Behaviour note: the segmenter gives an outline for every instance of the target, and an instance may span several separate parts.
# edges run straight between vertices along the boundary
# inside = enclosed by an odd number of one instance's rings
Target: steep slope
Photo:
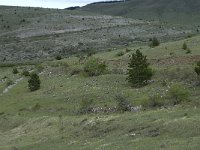
[[[121,16],[136,18],[147,19],[149,20],[154,19],[158,20],[158,19],[175,23],[197,24],[200,22],[200,1],[196,0],[144,0],[127,0],[123,2],[107,3],[96,3],[88,5],[82,8],[82,9],[87,11],[94,12],[102,14],[106,14],[110,15]]]

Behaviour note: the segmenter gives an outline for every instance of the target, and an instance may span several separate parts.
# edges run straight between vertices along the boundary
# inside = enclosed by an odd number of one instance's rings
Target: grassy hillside
[[[108,149],[112,150],[129,149],[144,150],[164,149],[167,150],[198,150],[200,145],[199,144],[200,137],[199,136],[199,109],[189,108],[178,108],[166,110],[156,110],[133,114],[120,114],[89,116],[72,117],[66,116],[61,118],[57,117],[49,116],[29,118],[21,117],[5,117],[7,118],[0,121],[10,125],[9,127],[0,127],[4,132],[1,136],[1,148],[6,150],[15,149],[20,149],[24,150],[28,149],[33,150],[51,150],[56,149],[60,150],[65,149],[89,150],[98,149]]]
[[[38,65],[24,65],[16,66],[20,73],[14,75],[12,72],[13,67],[4,66],[0,67],[0,78],[2,79],[0,83],[0,120],[0,149],[32,149],[36,150],[55,149],[92,149],[133,149],[156,149],[177,150],[200,149],[199,136],[200,132],[199,127],[200,87],[198,86],[198,78],[194,71],[194,66],[196,62],[200,60],[200,54],[199,47],[200,37],[196,36],[175,42],[161,43],[161,45],[155,48],[151,48],[148,46],[128,46],[124,49],[120,49],[99,53],[92,56],[99,59],[107,64],[108,68],[107,72],[103,75],[91,77],[86,76],[83,71],[84,65],[89,58],[71,57],[61,60],[45,61]],[[147,57],[154,71],[153,82],[142,88],[134,88],[129,85],[126,80],[126,71],[129,60],[129,55],[136,51],[136,49],[140,49]],[[43,68],[40,74],[41,84],[41,89],[34,92],[30,92],[27,87],[27,77],[23,77],[19,74],[25,69],[30,70],[40,70]],[[171,87],[177,83],[181,85],[180,89],[185,88],[189,93],[189,98],[178,105],[171,105],[170,102],[175,99],[169,93]],[[139,106],[136,111],[123,113],[109,111],[117,106],[117,102],[115,98],[119,93],[121,95],[134,106]],[[78,113],[82,105],[82,101],[91,101],[91,106],[98,111],[96,113],[82,114]],[[146,107],[146,103],[153,99],[157,99],[156,95],[161,96],[161,103],[165,102],[170,104],[162,107]],[[9,92],[4,92],[7,87],[7,83],[9,79],[15,81],[21,77],[24,78],[7,91]],[[192,52],[188,54],[182,48],[184,41]],[[122,52],[124,55],[117,55]]]
[[[92,51],[104,51],[111,49],[122,47],[126,47],[128,45],[136,45],[148,42],[150,38],[155,37],[162,41],[167,41],[180,39],[192,34],[196,34],[196,27],[193,28],[184,26],[170,25],[161,24],[155,21],[153,22],[117,17],[99,15],[93,14],[89,12],[77,10],[72,11],[68,10],[45,9],[39,8],[4,7],[0,7],[0,55],[4,57],[0,58],[0,62],[15,62],[45,59],[50,59],[59,54],[65,57],[73,55],[80,55],[83,53],[88,53]]]
[[[197,0],[189,0],[191,1],[185,0],[127,0],[123,2],[113,3],[96,3],[88,5],[82,9],[91,12],[95,12],[100,14],[104,14],[118,16],[122,16],[132,18],[142,19],[149,20],[160,20],[165,22],[190,25],[192,24],[198,26],[200,22],[199,23],[200,18],[199,17],[200,11],[199,6],[200,8],[200,2]]]
[[[198,26],[191,23],[198,23],[199,1],[173,0],[128,0],[120,3],[100,3],[92,4],[80,9],[73,10],[64,10],[33,8],[9,7],[0,7],[0,139],[0,150],[62,150],[66,149],[105,150],[120,150],[124,149],[149,150],[161,149],[168,150],[198,150],[200,146],[200,100],[200,80],[194,70],[196,64],[200,59],[200,39]],[[145,87],[132,87],[127,80],[127,70],[131,55],[139,50],[146,55],[154,76]],[[41,81],[41,87],[32,93],[28,87],[29,76],[23,74],[28,72],[38,74]],[[155,47],[150,46],[155,36],[161,44]],[[97,69],[89,75],[87,71],[91,69]],[[162,18],[169,21],[169,23],[158,21]],[[104,14],[116,15],[109,16]],[[124,112],[124,106],[127,107]]]

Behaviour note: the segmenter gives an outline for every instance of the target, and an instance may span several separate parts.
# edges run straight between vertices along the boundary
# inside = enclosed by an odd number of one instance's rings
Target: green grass
[[[66,147],[69,149],[130,149],[151,149],[198,149],[200,145],[199,140],[199,122],[200,124],[199,115],[199,110],[194,108],[188,107],[182,108],[181,106],[167,110],[166,109],[160,110],[156,110],[137,113],[114,114],[106,115],[100,115],[74,116],[72,117],[63,115],[62,117],[55,116],[33,117],[30,118],[17,116],[16,117],[10,116],[5,116],[6,120],[1,117],[0,121],[7,125],[5,127],[1,124],[1,130],[4,135],[0,137],[1,142],[0,146],[4,149],[8,149],[11,147],[16,147],[20,149],[35,149],[33,150],[42,149],[42,150],[49,149],[65,149]]]
[[[123,50],[113,50],[110,52],[97,53],[95,56],[96,57],[104,59],[114,59],[119,60],[117,59],[122,58],[127,59],[131,53],[136,51],[138,49],[146,55],[148,59],[160,59],[172,57],[189,56],[198,56],[200,55],[199,48],[200,50],[200,45],[198,44],[200,41],[200,36],[194,36],[194,37],[183,39],[185,40],[173,41],[174,42],[161,43],[161,45],[154,48],[152,48],[149,46],[129,47],[128,47],[131,51],[127,53],[126,50],[128,48],[124,48]],[[186,54],[186,50],[183,50],[182,47],[184,43],[187,43],[188,47],[191,51],[191,54]],[[120,52],[124,52],[126,54],[120,57],[119,57],[116,55]]]

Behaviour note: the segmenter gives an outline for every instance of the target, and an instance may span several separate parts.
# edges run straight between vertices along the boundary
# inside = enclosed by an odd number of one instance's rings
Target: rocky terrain
[[[32,8],[6,7],[1,7],[0,12],[0,53],[2,57],[0,59],[1,62],[21,61],[25,61],[39,59],[45,59],[54,57],[59,54],[65,57],[73,55],[99,51],[105,51],[109,49],[114,49],[118,47],[124,47],[128,45],[134,45],[144,43],[148,43],[150,38],[157,37],[161,42],[184,38],[195,32],[193,29],[174,25],[170,27],[155,21],[153,22],[141,20],[125,18],[91,14],[87,12],[63,10]]]

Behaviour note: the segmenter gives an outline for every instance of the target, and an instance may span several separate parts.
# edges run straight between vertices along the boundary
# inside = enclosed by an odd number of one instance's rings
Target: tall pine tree
[[[146,85],[148,80],[150,80],[152,76],[153,75],[152,70],[153,69],[149,68],[149,63],[147,61],[146,55],[145,57],[138,49],[136,52],[137,53],[133,53],[129,64],[128,75],[128,79],[127,77],[128,82],[130,82],[131,83],[133,87],[140,87]]]
[[[28,86],[31,91],[35,91],[39,89],[40,89],[40,84],[41,82],[38,75],[36,73],[32,73],[34,74],[31,74],[30,79],[28,81]]]
[[[200,85],[200,61],[198,61],[195,68],[195,71],[197,75],[198,81],[198,85]]]
[[[195,71],[198,76],[200,76],[200,61],[198,62],[197,63],[197,64],[195,68]]]

